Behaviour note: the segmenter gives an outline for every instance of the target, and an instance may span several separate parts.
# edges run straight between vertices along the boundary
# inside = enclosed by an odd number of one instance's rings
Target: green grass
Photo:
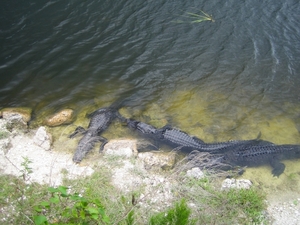
[[[158,225],[156,224],[163,225],[167,225],[171,224],[178,225],[183,225],[196,224],[196,219],[191,219],[189,218],[191,214],[191,209],[187,206],[186,202],[183,198],[180,202],[175,204],[175,206],[169,209],[165,212],[162,212],[152,216],[150,219],[149,224],[152,225]]]
[[[2,213],[0,219],[0,224],[99,224],[178,224],[253,224],[263,222],[262,212],[265,207],[264,201],[265,197],[260,191],[254,188],[247,190],[236,190],[222,191],[214,186],[215,182],[213,178],[208,177],[201,179],[188,178],[183,174],[175,174],[170,171],[168,176],[176,181],[172,191],[174,198],[169,203],[170,207],[166,208],[156,205],[151,200],[151,196],[155,197],[155,192],[161,189],[156,185],[151,191],[151,195],[147,196],[143,185],[132,191],[125,192],[112,186],[111,182],[112,172],[110,167],[95,168],[96,172],[91,176],[75,180],[63,180],[63,186],[57,187],[50,187],[33,183],[25,184],[31,171],[29,160],[24,159],[22,165],[21,176],[17,177],[5,175],[0,175],[0,209]]]
[[[3,139],[7,138],[8,136],[9,138],[9,132],[5,131],[0,131],[0,140]]]
[[[181,195],[185,199],[194,203],[196,207],[193,216],[198,219],[199,224],[254,224],[263,222],[264,220],[262,213],[266,206],[264,200],[266,196],[259,190],[254,187],[250,189],[231,189],[227,191],[221,191],[220,189],[213,186],[213,181],[207,178],[199,179],[185,179],[185,182],[179,187]]]
[[[49,196],[46,201],[44,201],[35,206],[34,209],[36,213],[33,217],[34,222],[36,225],[59,224],[105,224],[110,222],[109,218],[105,213],[105,209],[101,203],[99,199],[86,198],[82,196],[78,193],[68,193],[69,188],[64,186],[60,186],[56,188],[50,187],[48,188]]]
[[[75,181],[65,182],[73,185],[68,187],[64,186],[58,188],[50,188],[44,185],[32,184],[25,184],[22,179],[10,176],[0,176],[1,193],[0,198],[0,205],[2,213],[1,224],[71,224],[75,222],[78,224],[238,224],[250,224],[259,223],[263,221],[261,214],[265,207],[264,202],[264,196],[255,189],[220,191],[216,190],[205,180],[199,181],[195,181],[194,186],[190,183],[182,184],[178,186],[175,202],[172,207],[156,214],[152,211],[147,211],[138,205],[138,200],[134,202],[134,198],[139,199],[140,192],[132,193],[123,193],[111,186],[107,177],[99,177],[100,173],[96,173],[92,177]],[[188,207],[187,202],[193,204],[192,208]]]
[[[0,175],[0,209],[1,207],[0,222],[2,224],[33,224],[33,220],[32,220],[34,213],[33,207],[37,202],[45,200],[45,196],[47,195],[47,186],[39,185],[34,183],[29,185],[24,182],[20,177],[16,177],[7,175]]]

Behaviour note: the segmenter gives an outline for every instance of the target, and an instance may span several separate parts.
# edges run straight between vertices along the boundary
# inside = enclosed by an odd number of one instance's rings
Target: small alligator
[[[273,175],[279,177],[283,173],[285,169],[285,165],[279,161],[281,160],[288,159],[300,158],[300,145],[276,145],[269,142],[262,142],[262,144],[254,145],[249,145],[233,149],[226,152],[222,158],[222,162],[223,161],[230,164],[241,166],[257,166],[265,164],[270,164],[273,169],[272,172]]]
[[[69,137],[69,138],[73,138],[79,134],[84,134],[84,135],[80,140],[79,142],[76,150],[73,157],[73,162],[78,163],[85,157],[87,153],[93,149],[95,143],[100,141],[102,143],[99,151],[103,150],[104,146],[107,142],[107,139],[99,135],[104,131],[105,131],[113,120],[117,117],[122,120],[123,119],[115,109],[108,107],[106,108],[101,108],[88,115],[88,118],[91,118],[87,129],[86,130],[82,127],[81,126],[77,127],[75,131]]]
[[[131,119],[125,119],[128,127],[132,129],[137,130],[141,133],[145,135],[153,135],[153,136],[157,134],[157,128],[154,127],[154,126],[138,121]]]
[[[157,134],[157,128],[149,124],[144,123],[136,120],[130,119],[126,119],[127,126],[132,129],[137,130],[146,137],[155,138],[155,137]]]
[[[201,140],[191,136],[184,132],[176,129],[174,129],[168,126],[158,129],[155,127],[151,125],[138,121],[130,119],[127,119],[127,126],[132,129],[139,131],[144,136],[148,138],[150,138],[157,142],[158,141],[167,142],[174,147],[187,148],[191,147],[192,148],[197,148],[197,144],[199,143],[203,143]],[[155,144],[158,145],[158,143]]]
[[[137,149],[139,152],[142,151],[148,151],[157,150],[158,148],[157,137],[156,139],[157,128],[151,125],[138,121],[131,119],[125,119],[125,122],[129,128],[133,130],[137,130],[144,138],[153,140],[155,141],[154,145],[150,140],[150,142],[142,140],[137,142]]]

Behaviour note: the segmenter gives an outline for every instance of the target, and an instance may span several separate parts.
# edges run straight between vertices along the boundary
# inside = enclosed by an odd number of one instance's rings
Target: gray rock
[[[196,167],[195,168],[191,168],[193,169],[187,171],[187,176],[190,177],[198,179],[201,179],[205,177],[205,176],[203,172],[200,168]]]
[[[23,116],[17,113],[6,113],[5,118],[3,115],[3,117],[6,121],[6,129],[11,132],[14,130],[19,130],[23,131],[27,130],[28,126],[27,127],[27,122],[25,122]]]
[[[4,138],[6,139],[1,139],[0,142],[0,148],[1,154],[7,154],[7,153],[11,147],[12,147],[11,142],[9,138]]]
[[[0,119],[0,154],[6,154],[11,147],[12,147],[10,138],[11,134],[7,129],[7,121],[3,119]]]
[[[138,154],[138,159],[140,159],[144,164],[144,166],[146,169],[159,168],[166,170],[167,169],[171,169],[174,167],[176,160],[176,153],[174,152],[143,152]]]
[[[232,188],[237,189],[248,189],[252,186],[252,182],[250,180],[244,179],[235,179],[233,178],[231,179],[228,178],[226,179],[222,182],[222,185],[221,190],[227,190]]]
[[[136,141],[127,139],[128,140],[112,140],[107,143],[104,148],[103,153],[107,155],[111,155],[122,156],[129,158],[130,157],[135,157],[137,154],[136,145]]]
[[[51,149],[52,138],[51,134],[49,134],[46,130],[46,128],[42,126],[37,131],[33,139],[34,143],[47,151]]]
[[[136,142],[136,147],[138,152],[150,152],[148,151],[158,150],[157,146],[156,146],[152,143],[147,140],[142,139],[138,139]]]

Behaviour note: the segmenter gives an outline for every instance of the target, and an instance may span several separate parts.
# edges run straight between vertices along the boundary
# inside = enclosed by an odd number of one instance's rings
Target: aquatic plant
[[[174,22],[178,23],[187,23],[185,22],[192,23],[198,23],[206,21],[216,22],[215,21],[212,16],[213,15],[210,15],[201,10],[199,10],[200,12],[199,14],[190,12],[186,12],[186,14],[182,17],[188,18],[188,20],[187,21],[183,20],[178,20]]]

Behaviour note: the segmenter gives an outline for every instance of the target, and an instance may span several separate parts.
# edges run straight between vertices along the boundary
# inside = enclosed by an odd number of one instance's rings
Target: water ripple
[[[300,70],[300,52],[299,5],[295,0],[264,1],[246,0],[242,3],[238,0],[228,1],[215,0],[202,2],[165,0],[161,1],[128,1],[122,0],[114,2],[108,0],[84,1],[75,0],[71,2],[56,0],[33,3],[26,2],[11,6],[7,0],[0,2],[0,30],[1,36],[0,71],[2,81],[0,85],[0,104],[9,106],[23,104],[33,106],[45,101],[44,105],[55,106],[54,100],[58,105],[88,101],[99,94],[99,84],[102,96],[110,96],[112,83],[118,94],[118,85],[136,88],[132,99],[146,99],[138,103],[154,100],[168,94],[170,90],[181,88],[200,91],[203,89],[222,92],[229,96],[239,95],[242,89],[249,90],[256,95],[263,89],[263,95],[273,99],[275,105],[287,100],[292,102],[299,98],[298,87],[300,80],[296,72]],[[186,23],[179,24],[174,22],[190,12],[200,13],[200,9],[214,16],[215,22],[190,23],[188,19]],[[247,100],[250,105],[253,98],[250,95]]]

